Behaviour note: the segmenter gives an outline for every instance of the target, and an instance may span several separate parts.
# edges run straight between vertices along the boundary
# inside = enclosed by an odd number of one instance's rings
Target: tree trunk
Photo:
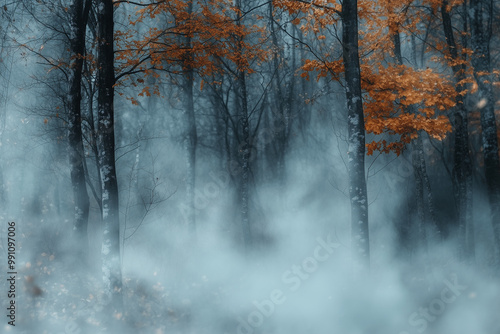
[[[249,250],[252,242],[252,238],[250,226],[249,209],[249,188],[250,166],[250,138],[249,121],[248,102],[246,82],[246,74],[241,64],[237,64],[238,68],[238,78],[239,98],[241,102],[241,111],[239,121],[241,124],[242,133],[241,142],[239,146],[240,150],[241,175],[240,180],[240,199],[241,221],[243,238],[243,242],[246,249]],[[236,5],[239,10],[237,17],[237,24],[241,26],[241,0],[237,0]],[[238,44],[238,51],[243,58],[243,37],[240,37]]]
[[[474,240],[470,237],[473,233],[472,208],[472,163],[468,147],[469,143],[468,132],[468,114],[465,108],[464,99],[462,95],[458,94],[456,98],[457,105],[454,110],[454,147],[453,184],[455,201],[458,215],[458,222],[457,227],[459,247],[459,259],[464,260],[469,259],[473,261],[474,257]],[[458,51],[454,36],[450,13],[447,11],[448,1],[444,0],[440,9],[443,22],[443,28],[449,52],[452,59],[455,64],[452,68],[457,90],[460,94],[465,88],[462,82],[465,78],[466,64],[457,64],[461,60]],[[467,25],[467,18],[464,17],[465,32]],[[464,2],[464,12],[466,12],[466,2]]]
[[[421,250],[427,253],[427,244],[426,221],[426,216],[424,195],[425,191],[424,186],[425,159],[422,165],[423,153],[421,150],[421,145],[419,145],[418,140],[422,141],[419,134],[419,137],[412,142],[412,150],[411,159],[415,181],[415,199],[417,211],[416,234],[416,242],[417,250]]]
[[[251,244],[251,234],[249,214],[249,188],[250,166],[250,149],[249,126],[249,121],[245,74],[242,70],[239,77],[240,84],[240,94],[242,102],[242,114],[241,118],[242,136],[243,143],[241,153],[241,165],[242,171],[240,187],[241,215],[241,220],[243,232],[243,240],[246,248],[249,248]]]
[[[471,42],[474,53],[472,59],[472,64],[474,68],[474,76],[478,85],[479,107],[481,114],[482,142],[483,148],[485,175],[491,213],[491,219],[493,227],[496,266],[500,269],[500,164],[498,138],[494,109],[494,100],[492,83],[493,79],[491,72],[490,43],[492,31],[493,10],[492,6],[494,2],[481,0],[470,0],[471,11],[469,11],[471,22]]]
[[[281,69],[284,65],[280,60],[280,45],[279,45],[277,32],[274,23],[274,8],[272,0],[269,4],[269,16],[271,40],[273,48],[272,65],[273,66],[272,71],[273,78],[271,86],[273,92],[275,92],[273,107],[271,109],[271,125],[275,127],[278,123],[279,134],[274,142],[274,151],[275,155],[270,157],[271,169],[276,177],[278,184],[282,192],[284,188],[286,176],[285,159],[287,147],[288,135],[288,130],[289,126],[288,121],[288,115],[289,109],[283,91]]]
[[[182,86],[184,97],[184,103],[185,125],[183,140],[185,153],[187,178],[186,179],[186,193],[187,211],[186,216],[189,229],[193,235],[196,233],[195,188],[196,155],[197,141],[197,134],[194,107],[194,97],[193,93],[194,73],[192,66],[193,57],[192,53],[188,51],[185,57],[183,65],[183,78],[184,82]],[[192,44],[191,38],[189,35],[184,38],[185,49],[191,50]],[[192,0],[188,2],[188,12],[191,16],[193,5]]]
[[[102,218],[103,226],[102,259],[103,278],[105,286],[105,292],[109,300],[109,311],[122,314],[122,302],[121,291],[122,285],[120,251],[119,199],[115,163],[114,111],[114,55],[113,38],[114,20],[112,0],[98,0],[97,5],[97,16],[99,25],[98,48],[98,137],[99,162],[102,188]]]
[[[69,156],[71,180],[74,199],[74,230],[76,241],[77,256],[85,263],[88,252],[88,238],[87,231],[89,211],[89,196],[87,191],[84,164],[85,159],[82,134],[81,93],[81,85],[83,62],[83,58],[85,47],[86,23],[90,7],[90,0],[74,0],[71,5],[71,25],[70,45],[71,51],[69,84],[70,88],[68,98],[69,112],[68,123]]]
[[[358,44],[358,27],[357,0],[344,0],[342,8],[342,31],[343,57],[346,85],[346,98],[348,113],[348,161],[349,189],[351,208],[351,245],[355,266],[354,270],[355,274],[369,270],[370,260],[367,191],[365,175],[365,133],[361,86]]]
[[[303,141],[305,145],[307,145],[309,136],[306,134],[306,130],[311,122],[312,108],[312,104],[307,100],[312,98],[312,82],[309,80],[300,80],[300,87],[299,89],[302,94],[302,98],[306,100],[297,115],[297,126],[300,133]],[[294,45],[294,50],[298,48],[299,59],[304,59],[308,56],[305,48],[303,44],[305,44],[300,42]],[[301,30],[294,25],[292,27],[292,36],[296,37],[298,41],[304,40],[304,36]],[[294,71],[295,70],[296,66],[293,66]]]

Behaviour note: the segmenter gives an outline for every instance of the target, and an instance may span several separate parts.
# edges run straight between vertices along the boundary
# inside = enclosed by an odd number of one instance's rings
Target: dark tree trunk
[[[468,147],[469,143],[468,132],[468,114],[464,102],[464,97],[459,93],[456,98],[456,106],[453,113],[454,119],[454,160],[452,180],[453,184],[455,201],[458,215],[458,223],[456,227],[459,244],[459,257],[462,261],[468,259],[473,261],[474,257],[474,244],[473,235],[472,206],[472,163]],[[448,1],[444,0],[440,9],[443,22],[443,28],[449,52],[452,59],[456,65],[452,66],[453,73],[456,84],[457,91],[462,92],[465,88],[463,82],[465,75],[466,68],[465,64],[459,64],[460,58],[454,36],[450,13],[447,11]],[[465,15],[464,20],[465,32],[467,25],[467,18]],[[464,2],[464,12],[466,12],[466,2]]]
[[[102,212],[103,230],[102,253],[102,264],[105,292],[109,298],[109,312],[122,313],[122,302],[121,291],[122,285],[120,251],[120,236],[118,187],[116,175],[115,158],[114,113],[114,55],[113,38],[114,20],[112,0],[98,0],[97,5],[97,15],[99,27],[98,40],[98,138],[99,163],[102,189]]]
[[[436,219],[435,212],[433,194],[429,177],[427,170],[423,142],[422,137],[420,134],[416,141],[419,152],[420,158],[419,156],[420,167],[422,171],[422,177],[424,186],[426,191],[426,195],[427,209],[426,211],[427,215],[427,220],[430,224],[431,236],[435,239],[439,239],[441,234],[440,227]]]
[[[216,148],[219,161],[219,166],[222,171],[226,168],[225,159],[229,153],[227,146],[229,127],[229,112],[228,107],[224,98],[224,93],[222,85],[209,85],[209,98],[215,114],[214,126],[215,126],[216,137],[215,142],[217,143]],[[220,82],[222,83],[224,79],[220,78]]]
[[[306,132],[306,130],[311,122],[312,117],[312,104],[307,100],[312,98],[313,93],[312,85],[312,81],[308,80],[300,80],[300,90],[306,100],[306,102],[301,109],[301,111],[297,113],[297,124],[299,132],[301,133],[303,142],[307,145],[309,137]],[[299,59],[304,59],[307,57],[306,50],[303,43],[298,43]],[[305,39],[304,38],[302,31],[294,25],[292,28],[293,36],[297,35],[297,39],[300,41]]]
[[[271,125],[278,131],[277,137],[273,140],[274,146],[271,152],[274,153],[269,159],[271,164],[270,168],[274,173],[280,187],[284,188],[286,176],[285,160],[287,148],[289,126],[288,122],[289,118],[289,106],[283,91],[283,81],[282,71],[283,65],[282,60],[281,50],[278,39],[278,34],[275,27],[274,16],[274,7],[272,1],[269,4],[269,16],[271,40],[273,48],[272,65],[272,72],[273,78],[271,86],[274,96],[274,103],[272,103]]]
[[[493,79],[491,73],[490,43],[492,31],[493,11],[493,2],[484,0],[470,0],[470,7],[471,42],[474,53],[472,59],[472,64],[474,68],[474,76],[478,85],[478,94],[481,117],[482,139],[484,161],[485,175],[489,200],[495,245],[495,258],[496,264],[500,269],[500,164],[498,138],[494,109],[494,100],[492,83]]]
[[[240,189],[241,220],[243,235],[243,241],[246,248],[250,248],[252,239],[250,226],[249,209],[249,188],[250,166],[250,141],[249,120],[246,83],[246,75],[244,71],[239,71],[239,96],[241,100],[241,114],[240,119],[242,134],[240,148],[241,148],[240,155],[241,168]]]
[[[415,181],[415,199],[417,212],[416,227],[416,238],[417,240],[415,244],[418,250],[427,251],[426,211],[425,206],[424,174],[426,174],[425,163],[421,141],[420,133],[419,137],[412,142],[412,150],[411,159]]]
[[[357,0],[344,0],[342,8],[342,31],[343,57],[346,85],[346,97],[348,113],[348,159],[349,191],[351,207],[351,247],[353,254],[355,266],[355,273],[369,270],[370,261],[367,190],[365,175],[365,133],[361,86],[358,44],[358,27]]]
[[[76,241],[77,257],[78,255],[85,264],[88,251],[88,240],[87,231],[89,211],[89,198],[86,186],[86,180],[84,166],[84,159],[85,159],[82,135],[81,90],[81,86],[83,63],[83,57],[85,49],[86,23],[90,7],[90,0],[74,0],[71,5],[70,9],[71,13],[71,20],[70,27],[71,31],[70,40],[71,57],[70,62],[70,80],[69,84],[70,88],[68,98],[69,112],[68,123],[69,156],[71,180],[74,199],[74,230]]]

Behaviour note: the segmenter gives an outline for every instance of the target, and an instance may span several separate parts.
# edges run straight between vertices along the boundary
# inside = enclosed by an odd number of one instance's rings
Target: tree
[[[454,97],[456,92],[448,80],[431,69],[416,70],[402,63],[401,44],[399,35],[400,29],[405,28],[408,34],[415,30],[419,21],[418,16],[408,21],[406,14],[411,1],[399,3],[389,1],[377,2],[364,1],[359,3],[345,2],[341,6],[333,1],[308,3],[291,1],[276,1],[276,5],[286,9],[291,15],[304,14],[295,17],[292,22],[301,25],[302,29],[315,35],[320,42],[326,39],[327,27],[336,25],[339,17],[342,21],[342,60],[334,58],[335,50],[326,48],[324,43],[312,51],[314,59],[305,59],[302,67],[304,77],[309,78],[309,72],[316,72],[318,79],[322,77],[330,77],[345,84],[348,113],[349,159],[348,171],[350,175],[351,223],[355,251],[369,258],[368,243],[368,223],[366,188],[364,177],[364,153],[371,155],[375,151],[394,152],[398,155],[414,140],[421,141],[420,134],[425,131],[430,137],[442,140],[451,129],[448,118],[442,115],[436,115],[436,111],[445,111],[455,105]],[[422,199],[424,186],[430,195],[430,184],[426,178],[422,168],[424,163],[421,145],[417,145],[416,166],[420,172],[423,184],[419,195]],[[363,38],[358,41],[357,21],[358,11],[363,23],[368,28],[361,33]],[[365,144],[365,132],[381,136],[381,139]],[[397,59],[396,64],[387,64],[387,54]],[[432,200],[428,195],[429,206],[432,217]],[[355,62],[359,63],[359,82],[357,76],[358,67]],[[419,210],[424,213],[423,203]],[[333,29],[334,38],[339,38]]]
[[[91,6],[91,0],[75,0],[67,3],[68,7],[63,3],[44,3],[39,5],[42,9],[30,2],[23,2],[24,8],[34,20],[36,24],[45,29],[46,34],[38,40],[28,41],[21,46],[36,56],[48,69],[42,78],[31,77],[51,90],[53,99],[59,100],[58,105],[50,102],[53,106],[48,113],[38,104],[38,108],[45,118],[45,123],[54,118],[59,122],[59,130],[64,129],[68,140],[68,150],[71,184],[73,195],[73,240],[75,244],[73,248],[76,261],[80,264],[87,264],[88,246],[87,230],[89,211],[89,199],[87,188],[85,153],[83,141],[84,136],[82,127],[83,119],[81,107],[82,103],[82,78],[86,56],[86,36],[87,24]],[[57,47],[50,47],[51,43],[57,40]],[[37,11],[49,13],[42,17]]]
[[[365,173],[365,130],[361,84],[361,74],[358,44],[358,9],[357,0],[344,0],[341,13],[342,21],[342,34],[343,58],[348,119],[348,157],[349,191],[351,206],[351,247],[361,269],[368,270],[370,263],[370,257],[368,215],[368,203]]]
[[[196,158],[197,138],[196,121],[195,116],[193,88],[194,82],[194,76],[192,46],[192,31],[187,30],[180,43],[187,50],[182,60],[182,69],[183,83],[180,85],[184,95],[184,100],[185,128],[183,132],[183,139],[186,158],[187,179],[186,184],[186,193],[188,209],[187,215],[188,225],[193,234],[196,229],[195,204],[196,168]],[[193,12],[193,2],[188,0],[187,9],[187,21],[193,20],[192,16]],[[193,21],[186,24],[191,28],[193,25]]]
[[[121,293],[122,285],[122,280],[120,254],[120,235],[118,186],[116,174],[115,157],[114,114],[114,96],[115,74],[114,51],[114,9],[112,0],[100,0],[96,2],[98,29],[98,56],[97,60],[98,74],[98,148],[102,193],[101,197],[103,234],[102,249],[102,266],[105,289],[111,313],[121,314],[123,301]]]
[[[270,73],[271,77],[270,106],[271,113],[269,122],[272,124],[282,124],[279,134],[269,149],[268,159],[271,171],[284,192],[286,176],[286,169],[285,162],[290,139],[291,119],[295,90],[295,80],[293,74],[289,70],[289,65],[285,59],[284,43],[282,34],[280,34],[279,25],[279,11],[277,14],[272,1],[269,4],[269,21],[268,28],[271,39],[271,52]],[[295,47],[290,50],[292,61],[292,68],[295,69]],[[296,28],[292,26],[292,35]],[[296,43],[294,35],[292,43]]]
[[[480,110],[485,176],[487,187],[487,192],[489,200],[495,245],[495,259],[497,267],[500,268],[500,165],[498,135],[494,108],[495,100],[493,94],[493,77],[491,65],[490,46],[490,42],[492,35],[493,5],[493,1],[475,0],[471,0],[469,13],[470,17],[471,43],[473,51],[472,62],[475,80],[478,86],[478,106]]]
[[[304,4],[291,1],[277,1],[276,6],[287,7],[290,13],[301,11],[314,13],[305,18],[309,28],[317,34],[323,28],[330,24],[335,24],[335,20],[329,17],[333,14],[339,14],[342,25],[342,61],[338,61],[334,64],[337,68],[331,72],[332,68],[322,59],[315,61],[306,61],[305,68],[309,70],[323,69],[323,76],[330,74],[337,79],[340,72],[344,74],[348,124],[348,159],[349,193],[351,208],[351,245],[355,267],[355,273],[369,270],[370,262],[369,232],[368,219],[368,203],[365,173],[365,118],[363,108],[363,100],[361,86],[361,68],[359,56],[358,33],[358,0],[344,0],[340,9],[333,3],[314,2],[310,4]],[[295,19],[294,23],[300,23],[300,19]],[[324,39],[324,35],[320,35],[319,39]]]
[[[414,196],[416,202],[417,214],[417,226],[416,231],[418,248],[427,252],[427,229],[428,225],[435,230],[435,232],[440,233],[435,217],[432,191],[427,170],[422,137],[422,131],[419,131],[416,138],[412,141],[411,151],[411,158],[415,183],[415,189]],[[404,65],[401,48],[400,31],[400,23],[406,18],[401,18],[399,16],[393,20],[388,20],[389,32],[392,38],[394,46],[393,50],[394,54],[395,63],[400,66]],[[384,9],[391,14],[398,10],[398,6],[389,1]],[[412,114],[418,114],[418,105],[407,105],[405,112]],[[405,16],[409,4],[405,3],[400,11]],[[414,59],[414,67],[421,68],[417,63],[417,59]],[[415,40],[413,38],[412,43],[412,48],[417,48],[413,44]],[[424,195],[427,191],[427,196]]]
[[[123,32],[123,50],[117,58],[124,61],[125,66],[134,67],[146,76],[157,76],[162,72],[174,77],[181,74],[180,87],[184,97],[184,111],[186,115],[182,140],[186,154],[188,178],[186,183],[187,195],[187,220],[193,231],[195,226],[194,203],[195,173],[195,157],[197,138],[193,96],[194,74],[201,77],[201,87],[206,83],[210,85],[219,85],[213,78],[226,75],[236,81],[235,101],[239,108],[233,131],[242,131],[234,135],[239,141],[241,172],[239,176],[239,199],[244,243],[249,245],[250,235],[249,209],[248,208],[249,194],[251,130],[249,126],[250,112],[248,106],[246,75],[252,72],[250,65],[253,60],[263,60],[266,53],[261,50],[258,45],[247,42],[246,37],[261,30],[257,26],[243,25],[241,3],[237,2],[233,5],[225,0],[205,2],[168,2],[164,1],[147,5],[137,12],[138,16],[136,20],[132,21],[134,25],[142,22],[147,18],[155,18],[161,15],[167,18],[167,24],[159,30],[156,26],[148,30],[145,38],[140,40],[129,38],[129,33]],[[145,86],[140,95],[149,95],[158,91],[157,87]]]
[[[85,157],[84,152],[82,129],[81,95],[82,85],[82,72],[83,68],[87,21],[91,5],[91,0],[73,0],[69,9],[71,13],[70,30],[70,47],[71,53],[69,65],[69,84],[68,103],[69,107],[68,128],[69,152],[70,171],[75,207],[74,230],[75,230],[77,246],[76,245],[77,252],[81,257],[85,257],[88,252],[88,241],[87,230],[89,211],[89,198],[87,190],[84,166],[84,161]]]
[[[236,36],[236,51],[238,56],[237,61],[237,81],[239,104],[241,111],[239,114],[239,121],[242,130],[241,147],[241,178],[239,186],[240,196],[241,220],[243,235],[243,241],[246,247],[250,248],[252,243],[252,239],[249,214],[249,189],[250,167],[250,126],[249,122],[250,118],[248,107],[247,87],[246,80],[247,71],[241,62],[244,58],[243,49],[244,51],[244,36]],[[242,15],[241,17],[242,7],[241,0],[236,0],[236,19],[237,25],[241,27],[242,23]]]
[[[459,45],[456,41],[450,13],[452,9],[447,0],[443,0],[440,9],[443,29],[448,50],[447,56],[449,59],[458,94],[456,96],[456,105],[454,108],[454,148],[453,181],[455,200],[458,213],[458,225],[459,255],[461,259],[470,258],[474,257],[473,223],[472,216],[472,163],[469,149],[468,110],[466,110],[465,99],[467,79],[467,37],[463,35],[467,34],[467,3],[464,1],[462,5],[463,13],[462,17],[464,29],[460,30],[462,34],[462,45]]]

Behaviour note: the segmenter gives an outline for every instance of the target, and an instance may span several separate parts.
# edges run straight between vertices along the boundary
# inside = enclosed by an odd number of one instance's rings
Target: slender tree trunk
[[[304,99],[307,99],[301,110],[297,115],[297,123],[298,129],[301,134],[302,140],[307,147],[309,136],[306,131],[307,130],[312,118],[312,104],[308,100],[312,98],[313,94],[312,81],[308,80],[300,80],[300,90]],[[307,57],[307,53],[303,43],[298,43],[299,59],[304,59]],[[297,35],[297,39],[300,41],[304,41],[304,35],[300,29],[293,25],[292,29],[293,33]]]
[[[84,164],[85,159],[82,134],[81,93],[81,86],[83,63],[83,57],[85,48],[86,22],[90,6],[90,1],[78,0],[74,0],[71,5],[70,9],[71,13],[71,26],[70,45],[71,51],[69,84],[70,88],[68,97],[69,113],[68,135],[69,143],[69,156],[71,180],[74,199],[74,230],[77,244],[76,247],[78,255],[85,264],[88,251],[88,238],[87,231],[89,211],[89,196],[87,191]]]
[[[120,253],[120,236],[119,213],[118,187],[116,175],[115,160],[114,113],[114,54],[113,39],[114,25],[113,0],[97,0],[97,15],[99,27],[98,40],[98,139],[99,162],[102,188],[102,218],[103,226],[102,259],[103,278],[105,286],[105,292],[109,299],[109,312],[122,313],[122,298],[121,294],[122,284]]]
[[[95,118],[94,97],[97,92],[97,85],[94,87],[89,87],[89,90],[94,90],[87,97],[87,101],[88,105],[87,107],[89,118],[90,131],[89,132],[90,146],[95,162],[92,167],[95,167],[95,170],[98,184],[95,186],[90,180],[90,172],[88,166],[85,159],[83,160],[84,164],[84,169],[86,174],[87,182],[93,196],[99,207],[99,209],[102,213],[102,201],[101,199],[102,195],[101,172],[99,166],[99,154],[97,145],[98,139],[98,132],[96,128],[98,122],[95,122]],[[88,83],[91,85],[93,83]]]
[[[271,108],[272,114],[271,124],[275,127],[278,122],[279,126],[279,134],[274,142],[275,144],[275,151],[276,156],[272,157],[271,162],[271,169],[274,170],[278,181],[278,185],[283,189],[286,177],[285,174],[285,160],[288,136],[288,107],[283,90],[281,70],[283,64],[280,60],[280,46],[278,41],[278,37],[274,22],[274,7],[272,1],[269,4],[269,9],[270,31],[273,50],[273,54],[272,58],[273,62],[273,80],[272,84],[273,92],[275,92],[273,108]]]
[[[241,150],[240,155],[241,166],[240,193],[240,199],[241,221],[243,236],[243,242],[247,250],[250,249],[252,242],[249,213],[249,188],[250,166],[250,138],[249,121],[248,102],[246,82],[246,75],[245,71],[240,64],[237,64],[238,68],[238,80],[239,96],[241,103],[241,111],[239,120],[241,124],[242,134],[240,146]],[[237,0],[236,5],[239,10],[237,17],[237,24],[241,26],[241,0]],[[238,51],[243,58],[243,41],[241,36],[238,45]]]
[[[472,163],[468,147],[469,143],[468,132],[468,115],[464,102],[464,97],[459,93],[456,98],[457,105],[454,110],[454,149],[453,182],[454,194],[458,215],[458,222],[457,227],[459,246],[459,257],[462,261],[468,259],[473,261],[474,257],[474,242],[473,235],[472,206]],[[447,11],[448,1],[444,0],[440,9],[443,22],[443,28],[449,52],[452,59],[455,64],[452,69],[458,92],[462,92],[465,88],[463,82],[465,75],[466,68],[465,64],[459,64],[460,58],[454,36],[450,13]],[[465,15],[464,20],[464,26],[467,27],[467,18]],[[464,11],[466,11],[466,2],[463,3]]]
[[[428,220],[432,234],[435,239],[439,238],[441,234],[440,225],[438,225],[435,214],[434,202],[432,189],[427,169],[424,151],[423,141],[421,135],[416,139],[418,147],[420,156],[419,160],[421,165],[423,181],[427,196],[426,195],[427,208]]]
[[[239,79],[240,83],[240,94],[242,101],[242,114],[241,118],[242,134],[242,138],[243,142],[241,156],[241,163],[242,171],[240,188],[241,214],[244,244],[248,248],[250,247],[252,238],[251,234],[249,212],[249,188],[250,166],[250,148],[249,125],[249,120],[247,98],[245,73],[241,70]]]
[[[296,79],[295,75],[291,75],[289,84],[288,88],[287,105],[287,109],[288,113],[285,115],[285,131],[287,142],[287,146],[290,142],[290,135],[293,124],[293,119],[296,117],[297,107],[296,101],[298,101],[296,98],[297,91],[296,90]],[[293,40],[291,48],[291,70],[295,71],[297,67],[296,40],[296,29],[295,25],[292,29],[292,36]]]
[[[186,162],[186,174],[187,172],[186,188],[187,218],[188,228],[194,235],[196,231],[195,190],[196,153],[197,143],[197,134],[195,117],[193,88],[194,80],[194,72],[192,66],[193,57],[192,53],[188,51],[185,57],[183,68],[183,78],[184,82],[182,86],[184,97],[185,128],[183,138]],[[190,50],[192,46],[192,39],[188,34],[184,39],[185,47]],[[193,3],[189,0],[188,7],[188,13],[191,15],[193,8]]]
[[[420,158],[420,151],[416,141],[412,142],[412,152],[411,159],[415,181],[415,199],[417,211],[417,219],[416,226],[417,240],[415,244],[417,246],[417,250],[422,250],[427,251],[427,235],[425,225],[426,220],[425,209],[424,192],[423,171],[421,167]]]
[[[186,82],[183,88],[185,100],[184,101],[184,110],[186,118],[184,138],[183,139],[185,153],[187,178],[186,183],[186,199],[188,208],[187,215],[187,220],[189,229],[192,233],[196,232],[195,190],[196,182],[195,176],[196,164],[197,133],[195,120],[193,92],[193,73],[191,69],[184,74]]]
[[[475,230],[473,216],[473,158],[471,153],[468,148],[469,139],[468,132],[468,117],[464,102],[464,119],[467,138],[463,139],[467,144],[467,154],[465,158],[469,160],[469,163],[465,165],[466,181],[467,182],[465,192],[466,196],[465,203],[466,201],[465,208],[466,236],[466,242],[467,248],[466,253],[470,262],[475,262]],[[463,24],[461,40],[464,48],[468,48],[468,43],[469,37],[467,33],[468,29],[468,2],[464,1],[462,5],[462,16]],[[468,57],[467,53],[462,53],[462,61],[467,61]],[[466,65],[463,65],[463,73],[460,73],[465,76]]]
[[[222,171],[226,168],[225,160],[227,153],[227,137],[229,126],[228,113],[227,106],[223,98],[224,94],[221,88],[222,84],[220,85],[210,85],[209,88],[210,92],[208,93],[209,95],[210,101],[215,113],[215,130],[216,134],[217,152],[219,160],[219,166]],[[213,79],[215,82],[215,77]]]
[[[474,76],[478,85],[479,106],[481,115],[482,140],[484,161],[485,175],[489,200],[495,245],[495,260],[499,270],[500,268],[500,164],[498,138],[497,128],[494,110],[494,100],[492,83],[490,49],[489,45],[491,40],[493,16],[493,2],[482,0],[470,0],[470,7],[471,42],[474,53],[472,59],[472,64],[474,68]]]
[[[362,99],[358,42],[358,27],[357,0],[344,0],[342,8],[342,27],[343,59],[345,71],[346,89],[346,96],[348,115],[348,161],[349,189],[351,208],[351,247],[353,254],[355,266],[355,274],[369,270],[370,261],[367,190],[365,175],[365,131]]]

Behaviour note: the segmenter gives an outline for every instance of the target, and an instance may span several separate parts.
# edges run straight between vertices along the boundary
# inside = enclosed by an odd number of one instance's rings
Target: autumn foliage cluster
[[[181,74],[188,69],[194,71],[201,77],[210,80],[214,75],[227,73],[228,63],[233,64],[237,69],[252,73],[252,61],[263,62],[268,54],[256,43],[247,43],[248,36],[257,36],[258,40],[262,35],[263,29],[255,25],[240,25],[237,17],[241,14],[239,9],[227,0],[212,0],[210,1],[161,1],[142,7],[137,7],[134,15],[129,18],[131,26],[128,31],[116,31],[116,41],[119,51],[117,60],[123,70],[143,73],[136,81],[142,84],[147,77],[152,76],[158,79],[163,71],[169,75]],[[149,96],[153,93],[158,94],[157,87],[144,86],[139,96]],[[136,29],[140,24],[148,26],[147,31],[137,36]],[[211,84],[218,84],[212,80]]]
[[[383,139],[367,143],[367,154],[377,151],[401,153],[404,148],[423,131],[433,138],[442,140],[451,130],[451,125],[445,112],[455,106],[456,89],[449,77],[432,68],[419,69],[416,59],[410,62],[401,60],[400,35],[408,37],[418,33],[419,25],[427,17],[416,9],[412,0],[399,1],[385,0],[383,1],[358,1],[358,8],[360,24],[360,50],[361,74],[366,132],[378,135],[386,133],[390,135],[391,140]],[[322,1],[302,2],[287,0],[275,0],[276,6],[285,10],[290,14],[292,23],[299,25],[305,33],[314,34],[322,53],[316,53],[314,58],[306,59],[302,68],[302,76],[309,78],[311,73],[315,73],[318,80],[325,77],[342,82],[343,64],[339,52],[329,45],[325,44],[326,34],[336,34],[341,16],[341,6],[335,1]]]
[[[432,58],[436,66],[429,67],[417,60],[415,45],[411,46],[412,60],[401,56],[401,44],[411,45],[413,36],[423,33],[423,26],[436,14],[442,4],[440,0],[426,0],[421,7],[412,0],[397,1],[393,0],[374,1],[362,0],[358,2],[360,32],[360,56],[366,133],[377,135],[388,134],[367,144],[367,153],[372,155],[374,151],[401,153],[410,142],[424,132],[434,139],[442,140],[452,129],[447,113],[456,105],[457,95],[466,93],[466,85],[473,83],[472,74],[468,73],[463,82],[455,84],[449,72],[443,72],[441,64],[451,67],[467,63],[466,58],[452,59],[443,40],[429,40],[433,43],[424,51],[440,55]],[[229,0],[212,0],[208,1],[160,1],[136,7],[135,13],[129,17],[131,27],[128,31],[116,31],[117,55],[121,70],[131,73],[143,73],[138,77],[126,76],[133,86],[141,85],[140,97],[159,93],[157,87],[144,84],[146,78],[152,76],[158,78],[163,71],[169,75],[181,73],[186,70],[195,71],[202,78],[201,83],[218,84],[215,75],[231,74],[231,64],[239,70],[252,73],[254,63],[260,65],[270,58],[270,53],[263,43],[269,33],[264,25],[244,25],[238,18],[244,13]],[[307,79],[314,74],[318,80],[325,77],[343,83],[342,47],[334,42],[339,35],[342,6],[335,0],[319,0],[308,2],[289,0],[273,0],[274,10],[286,13],[291,23],[299,27],[304,35],[313,39],[309,48],[315,50],[310,57],[302,60],[301,75]],[[136,32],[138,25],[151,27],[139,37]],[[447,2],[448,10],[461,4],[461,0]],[[468,55],[472,52],[463,46],[460,53]],[[421,10],[420,7],[430,8],[432,12]]]

